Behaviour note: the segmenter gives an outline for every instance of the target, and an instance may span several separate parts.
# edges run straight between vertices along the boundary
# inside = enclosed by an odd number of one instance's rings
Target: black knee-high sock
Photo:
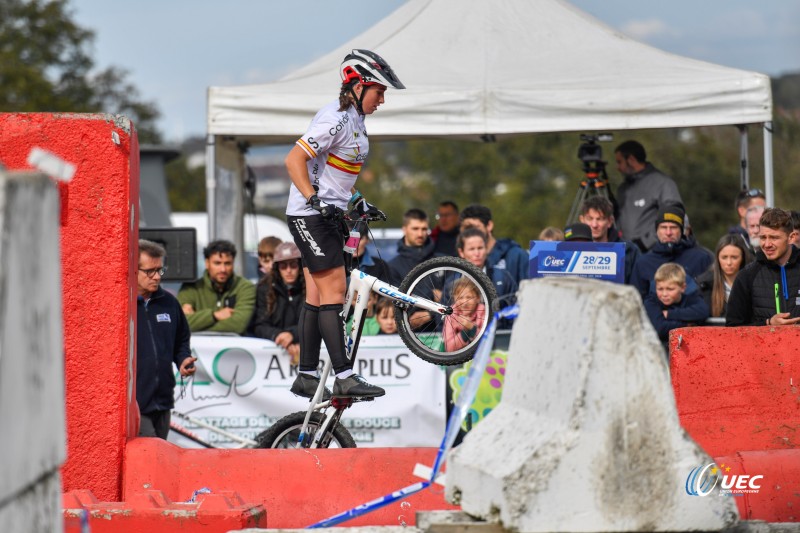
[[[310,304],[306,302],[301,309],[299,318],[298,329],[300,341],[300,354],[299,371],[316,371],[319,363],[321,342],[322,340],[319,327],[319,307]]]
[[[341,315],[343,308],[343,304],[328,304],[319,306],[319,329],[328,351],[335,373],[339,373],[350,368],[351,366],[345,355],[343,320]]]

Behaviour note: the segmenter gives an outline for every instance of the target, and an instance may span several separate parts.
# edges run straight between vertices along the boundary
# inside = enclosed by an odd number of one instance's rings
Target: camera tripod
[[[566,224],[570,225],[577,221],[584,201],[593,196],[602,196],[609,200],[616,207],[616,202],[608,186],[609,182],[606,170],[606,163],[603,159],[602,146],[597,142],[611,141],[614,137],[609,133],[600,133],[593,135],[582,134],[579,138],[583,141],[578,150],[578,157],[583,163],[584,178],[581,182],[575,198],[572,204]]]
[[[614,204],[613,195],[609,189],[608,178],[605,169],[605,162],[601,161],[595,161],[593,162],[587,162],[584,166],[584,171],[585,177],[580,183],[576,196],[572,204],[566,224],[569,225],[577,221],[580,214],[581,208],[585,200],[593,196],[603,196]]]

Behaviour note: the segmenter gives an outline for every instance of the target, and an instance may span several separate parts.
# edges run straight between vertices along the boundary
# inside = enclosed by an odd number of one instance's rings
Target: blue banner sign
[[[624,243],[572,242],[548,241],[531,241],[531,245],[529,257],[529,273],[531,278],[550,276],[560,276],[567,275],[593,278],[622,283],[624,282],[624,267],[625,247]]]

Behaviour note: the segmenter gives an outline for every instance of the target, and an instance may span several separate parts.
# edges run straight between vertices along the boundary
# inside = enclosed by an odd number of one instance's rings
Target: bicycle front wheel
[[[257,448],[286,448],[309,447],[325,418],[322,413],[313,412],[309,421],[308,433],[302,446],[298,446],[300,433],[305,417],[306,411],[292,413],[282,418],[256,437]],[[318,447],[327,448],[331,447],[346,448],[355,448],[356,444],[350,432],[340,424],[336,422],[332,431],[328,431],[321,441]]]
[[[440,257],[428,260],[415,267],[406,277],[399,288],[401,292],[415,298],[423,298],[435,301],[453,309],[453,313],[448,315],[436,315],[413,305],[398,307],[394,312],[400,338],[412,352],[425,361],[440,365],[455,365],[468,361],[473,357],[482,336],[497,309],[498,303],[495,288],[486,274],[470,263],[462,259],[453,257]]]

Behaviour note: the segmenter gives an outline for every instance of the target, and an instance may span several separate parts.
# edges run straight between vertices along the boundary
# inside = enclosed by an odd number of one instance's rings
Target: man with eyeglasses
[[[212,242],[203,250],[206,269],[202,277],[196,281],[183,284],[178,293],[178,299],[186,316],[192,332],[202,331],[231,332],[241,335],[246,332],[255,308],[256,290],[252,282],[235,274],[233,266],[237,248],[232,242],[225,240],[217,240]]]
[[[760,189],[754,188],[749,189],[742,189],[737,195],[735,206],[739,217],[739,225],[729,228],[729,233],[740,234],[750,246],[756,249],[758,245],[750,242],[751,233],[748,228],[747,215],[749,211],[758,211],[757,221],[766,206],[765,194]],[[759,229],[756,228],[756,234]]]
[[[181,376],[191,376],[196,370],[190,347],[190,329],[179,302],[175,297],[160,287],[161,279],[166,269],[163,263],[166,252],[161,245],[141,238],[139,242],[139,256],[137,272],[138,295],[137,302],[137,356],[136,397],[141,416],[139,436],[167,439],[170,423],[170,413],[174,405],[175,378],[172,363],[178,368]]]

